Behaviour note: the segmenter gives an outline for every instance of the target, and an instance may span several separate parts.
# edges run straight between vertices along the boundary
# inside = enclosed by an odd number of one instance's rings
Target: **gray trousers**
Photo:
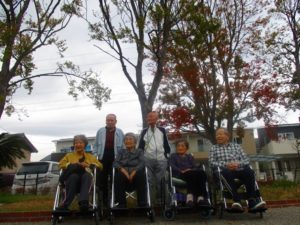
[[[161,193],[159,192],[162,190],[161,187],[161,181],[165,174],[165,173],[167,166],[167,160],[160,160],[149,158],[145,158],[145,163],[148,169],[148,178],[150,186],[151,193],[156,193],[156,197],[160,198]],[[155,188],[156,186],[156,190]]]
[[[81,176],[81,174],[73,173],[68,177],[65,183],[66,185],[66,196],[63,205],[67,207],[71,204],[76,194],[79,192],[78,202],[83,201],[88,201],[89,199],[89,191],[91,186],[92,180],[92,176],[88,172],[84,172]]]

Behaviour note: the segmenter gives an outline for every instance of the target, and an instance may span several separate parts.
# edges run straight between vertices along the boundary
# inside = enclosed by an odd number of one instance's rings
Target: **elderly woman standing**
[[[119,151],[116,158],[114,162],[114,168],[116,169],[115,178],[115,195],[118,208],[126,208],[126,200],[125,191],[129,188],[134,188],[137,192],[138,206],[143,207],[147,206],[146,193],[146,184],[145,165],[144,154],[142,149],[136,149],[136,145],[137,141],[135,134],[131,133],[127,133],[124,137],[124,143],[126,148]]]
[[[88,143],[86,136],[82,135],[75,135],[73,141],[74,147],[74,151],[65,155],[63,159],[60,160],[59,164],[60,168],[64,170],[62,177],[61,182],[63,182],[66,187],[66,195],[62,205],[57,209],[62,210],[68,210],[69,205],[71,204],[76,194],[79,190],[79,195],[78,200],[81,211],[87,211],[89,206],[88,198],[90,187],[91,189],[93,175],[92,170],[95,166],[100,169],[102,169],[102,164],[98,161],[96,157],[89,153],[85,153],[85,149]]]

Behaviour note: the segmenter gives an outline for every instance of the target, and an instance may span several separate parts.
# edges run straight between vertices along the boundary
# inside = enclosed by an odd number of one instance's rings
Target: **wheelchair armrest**
[[[186,182],[184,180],[174,177],[172,177],[173,186],[174,185],[180,187],[185,187],[186,186]]]

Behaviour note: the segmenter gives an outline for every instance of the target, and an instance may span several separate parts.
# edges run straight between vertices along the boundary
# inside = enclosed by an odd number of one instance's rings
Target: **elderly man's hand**
[[[240,166],[240,164],[236,162],[232,162],[227,164],[227,168],[230,170],[237,170]]]

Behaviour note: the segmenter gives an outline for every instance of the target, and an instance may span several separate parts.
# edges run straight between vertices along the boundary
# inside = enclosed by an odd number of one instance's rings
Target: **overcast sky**
[[[53,141],[63,138],[70,138],[77,134],[84,134],[88,136],[94,136],[99,128],[105,125],[105,116],[109,113],[115,113],[117,116],[117,126],[121,128],[125,132],[139,132],[142,127],[142,122],[140,109],[137,97],[129,83],[123,74],[118,61],[99,51],[89,40],[86,24],[76,19],[71,22],[69,27],[60,33],[60,37],[67,40],[68,49],[65,54],[65,59],[71,60],[76,64],[80,66],[82,70],[86,70],[90,68],[101,74],[101,79],[105,85],[112,89],[111,100],[103,105],[102,110],[97,110],[93,105],[91,100],[81,95],[78,101],[74,101],[72,97],[67,94],[67,84],[64,78],[39,78],[34,80],[34,88],[31,95],[27,95],[25,91],[21,89],[17,91],[13,98],[14,103],[18,110],[25,109],[28,116],[26,116],[22,113],[14,114],[10,117],[3,115],[0,121],[0,132],[19,133],[24,133],[38,150],[39,152],[32,155],[32,162],[40,159],[55,151],[55,145]],[[57,61],[59,61],[59,57],[55,48],[43,48],[35,53],[35,63],[38,68],[34,74],[48,72],[53,72]],[[299,112],[293,113],[284,114],[281,123],[298,123]],[[129,47],[125,50],[134,57],[134,48]],[[250,127],[261,126],[261,122],[247,125]]]

